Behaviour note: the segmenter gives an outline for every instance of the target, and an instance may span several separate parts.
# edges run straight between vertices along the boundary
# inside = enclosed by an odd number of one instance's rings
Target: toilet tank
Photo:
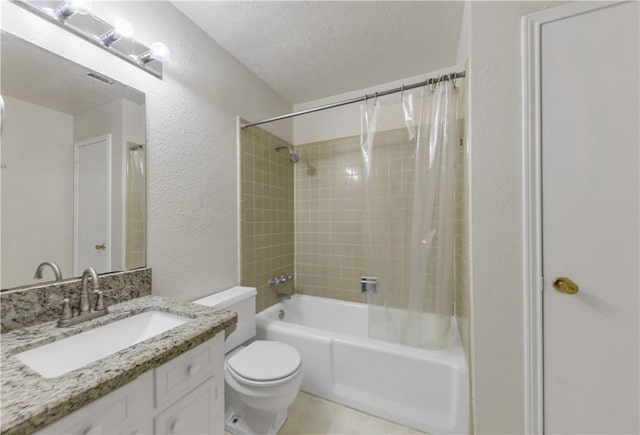
[[[227,338],[225,342],[225,353],[226,353],[254,337],[256,333],[256,323],[255,300],[257,292],[255,288],[247,287],[237,286],[232,288],[222,291],[192,302],[211,307],[237,312],[238,316],[236,328]]]

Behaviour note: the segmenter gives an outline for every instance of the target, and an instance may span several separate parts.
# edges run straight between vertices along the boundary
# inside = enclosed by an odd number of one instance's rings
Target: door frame
[[[106,259],[107,271],[111,270],[111,244],[112,199],[112,134],[107,134],[76,142],[74,144],[74,183],[73,187],[74,193],[74,207],[73,214],[74,218],[73,227],[73,263],[74,275],[80,274],[78,263],[78,220],[78,209],[79,203],[78,180],[79,162],[78,160],[79,148],[99,142],[106,142],[107,162],[107,195],[108,199],[107,206],[107,246],[105,251]]]
[[[524,16],[521,23],[522,72],[523,180],[524,263],[523,268],[524,309],[525,419],[525,434],[544,434],[543,312],[542,235],[542,218],[541,125],[542,114],[541,97],[541,27],[545,24],[601,9],[618,5],[627,1],[609,2],[604,0],[593,2],[574,2]]]

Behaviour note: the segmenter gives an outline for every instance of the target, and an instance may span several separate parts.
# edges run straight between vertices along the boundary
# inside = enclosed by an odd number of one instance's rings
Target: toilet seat
[[[296,349],[285,343],[258,340],[230,356],[227,360],[225,366],[232,377],[242,384],[254,386],[271,386],[285,383],[297,374],[301,368],[301,357]]]

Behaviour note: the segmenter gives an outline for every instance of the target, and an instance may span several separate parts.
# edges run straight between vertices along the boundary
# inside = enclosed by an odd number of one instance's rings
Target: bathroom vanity
[[[2,434],[35,433],[47,434],[152,433],[162,434],[179,433],[222,433],[224,425],[224,345],[225,329],[234,327],[237,317],[234,313],[156,296],[146,296],[111,306],[109,315],[67,328],[59,328],[53,321],[1,334],[2,372],[0,417]],[[186,319],[183,323],[138,342],[118,351],[60,375],[51,376],[29,361],[25,364],[21,355],[31,350],[53,345],[110,327],[137,315],[157,312]],[[109,338],[99,341],[107,346]],[[121,336],[135,335],[123,331]]]
[[[224,431],[224,405],[223,401],[224,377],[223,372],[224,334],[218,333],[215,337],[169,362],[146,372],[131,382],[37,432],[39,434],[98,434],[102,433],[141,434],[178,434],[182,433],[219,434]]]

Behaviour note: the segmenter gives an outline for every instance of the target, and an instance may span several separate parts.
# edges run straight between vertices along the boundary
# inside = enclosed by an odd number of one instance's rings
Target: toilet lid
[[[297,350],[288,344],[270,341],[255,341],[231,357],[227,361],[227,366],[240,376],[246,379],[257,381],[271,381],[280,379],[288,376],[295,372],[301,365],[301,357]]]

